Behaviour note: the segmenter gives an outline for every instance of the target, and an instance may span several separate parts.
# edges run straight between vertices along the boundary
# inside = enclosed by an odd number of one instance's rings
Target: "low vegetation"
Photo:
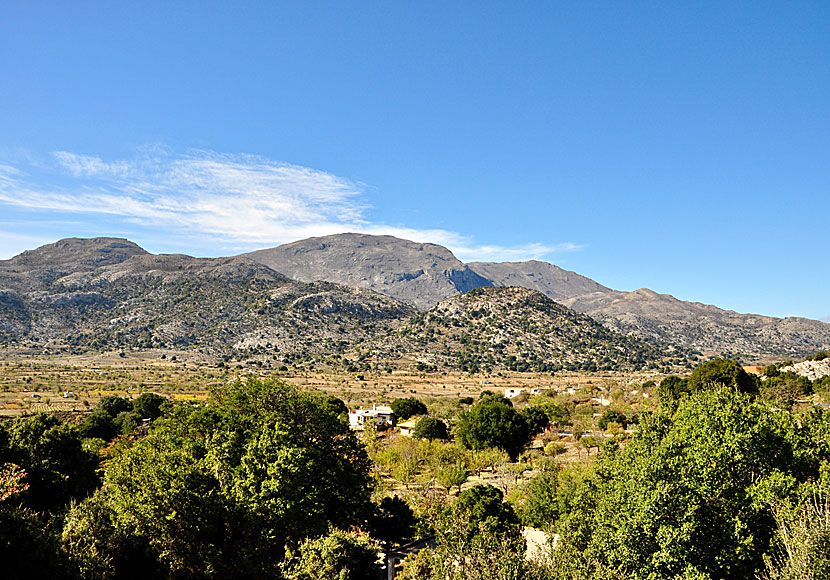
[[[830,494],[830,412],[818,404],[827,389],[824,382],[771,371],[758,378],[731,360],[713,359],[686,375],[636,381],[584,380],[579,386],[520,392],[510,400],[481,385],[475,398],[451,391],[442,397],[398,396],[388,402],[414,425],[411,439],[393,430],[350,431],[345,418],[346,404],[335,395],[292,386],[272,377],[236,379],[223,368],[208,397],[186,400],[149,392],[100,395],[82,417],[66,421],[53,414],[36,414],[0,423],[0,548],[5,578],[268,578],[290,580],[381,577],[380,554],[412,539],[435,536],[432,545],[404,560],[397,578],[428,580],[466,579],[593,580],[725,580],[825,578],[830,562],[827,506]],[[548,542],[528,560],[523,526],[547,531]],[[782,383],[794,394],[790,404],[782,404]]]

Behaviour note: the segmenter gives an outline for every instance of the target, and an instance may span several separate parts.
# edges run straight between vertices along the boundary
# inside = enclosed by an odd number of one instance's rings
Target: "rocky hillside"
[[[393,237],[346,233],[303,240],[268,249],[261,250],[243,255],[295,279],[308,282],[321,280],[374,290],[425,310],[441,300],[478,287],[493,285],[489,281],[458,260],[447,248],[434,244],[418,243]]]
[[[343,234],[301,241],[232,258],[198,259],[181,255],[152,255],[128,240],[112,238],[66,239],[0,262],[0,342],[66,348],[191,345],[218,352],[236,349],[299,353],[342,352],[351,342],[374,338],[403,323],[416,310],[426,311],[443,300],[477,288],[519,286],[537,291],[619,333],[673,344],[680,349],[731,356],[766,355],[797,357],[830,348],[830,324],[801,318],[777,318],[732,312],[709,305],[683,301],[644,288],[630,293],[610,289],[585,277],[541,261],[463,264],[446,248],[383,236]],[[520,300],[515,308],[530,307]]]
[[[574,297],[594,293],[612,292],[612,290],[588,278],[546,262],[535,260],[521,262],[472,262],[468,264],[470,269],[489,281],[494,286],[517,286],[535,290],[558,302],[562,302]]]
[[[448,249],[432,244],[421,244],[391,237],[354,234],[342,234],[305,240],[252,253],[247,256],[299,280],[324,280],[372,289],[425,310],[444,299],[474,288],[489,286],[519,286],[535,290],[599,321],[608,328],[627,334],[631,333],[708,353],[732,356],[763,355],[800,356],[830,347],[830,324],[802,318],[778,318],[728,311],[709,305],[681,301],[671,296],[646,289],[629,292],[613,290],[583,276],[540,261],[498,263],[476,262],[464,265]]]
[[[412,307],[371,291],[325,283],[308,284],[294,281],[266,266],[244,257],[200,259],[182,255],[154,255],[125,240],[101,238],[86,240],[64,240],[0,262],[0,340],[45,351],[76,351],[86,349],[196,347],[215,353],[239,352],[316,353],[343,349],[351,342],[384,334],[416,312]]]
[[[672,347],[634,337],[623,336],[606,328],[587,316],[566,308],[537,291],[514,287],[483,287],[442,301],[428,311],[415,316],[392,337],[362,345],[363,356],[392,360],[408,361],[421,370],[450,369],[474,372],[481,370],[502,370],[549,372],[562,369],[585,370],[636,369],[652,364],[662,367],[686,365],[686,353]]]
[[[635,333],[688,348],[731,356],[738,356],[752,353],[791,356],[802,356],[830,346],[830,324],[802,318],[779,318],[748,314],[741,314],[701,303],[681,301],[668,294],[660,294],[645,288],[630,292],[596,292],[563,300],[564,304],[578,311],[586,313],[608,327],[625,334]]]

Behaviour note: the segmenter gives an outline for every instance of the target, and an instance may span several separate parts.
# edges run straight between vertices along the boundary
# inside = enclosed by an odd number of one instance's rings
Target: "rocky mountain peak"
[[[308,282],[322,280],[374,290],[423,309],[429,308],[441,299],[479,287],[491,285],[490,281],[476,273],[458,259],[446,248],[435,244],[415,242],[394,237],[351,233],[346,233],[308,239],[250,253],[246,256],[294,279]]]
[[[136,255],[145,255],[149,253],[133,242],[120,238],[99,237],[95,238],[67,238],[32,250],[28,250],[6,261],[8,266],[31,269],[40,269],[51,268],[75,271],[82,269],[88,270],[122,262]]]

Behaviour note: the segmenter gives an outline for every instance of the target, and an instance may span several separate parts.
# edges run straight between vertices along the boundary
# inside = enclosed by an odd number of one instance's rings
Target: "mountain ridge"
[[[830,324],[805,318],[779,318],[754,314],[743,314],[696,302],[688,302],[644,288],[629,292],[614,290],[586,277],[543,261],[509,262],[460,262],[448,249],[432,244],[421,244],[388,236],[372,236],[365,234],[336,234],[296,242],[246,254],[257,261],[268,255],[266,264],[293,277],[292,272],[305,277],[370,288],[410,303],[424,311],[446,298],[462,293],[445,271],[435,267],[431,258],[438,255],[457,272],[470,272],[476,276],[467,278],[466,288],[490,286],[519,286],[536,290],[576,311],[591,316],[609,328],[624,334],[632,333],[708,353],[734,356],[752,355],[800,356],[830,347]],[[281,258],[289,247],[314,256],[313,270],[302,272],[302,262],[295,262],[286,268]],[[410,251],[394,256],[394,266],[385,267],[383,257],[404,246]],[[410,283],[425,273],[425,262],[433,284]],[[362,267],[362,259],[369,257],[370,268]],[[383,250],[367,252],[366,248],[373,245]],[[343,264],[359,264],[347,269]],[[429,252],[418,252],[428,246]],[[336,245],[338,252],[330,251]]]
[[[105,310],[153,300],[159,305],[170,304],[177,292],[186,298],[202,284],[206,306],[238,300],[249,306],[232,308],[235,318],[223,334],[212,333],[210,349],[234,335],[233,348],[258,348],[279,343],[281,349],[292,349],[291,332],[297,333],[294,342],[312,340],[316,334],[339,342],[370,338],[403,323],[404,317],[431,309],[439,302],[478,288],[518,286],[534,290],[622,335],[632,335],[710,354],[737,356],[772,355],[799,356],[830,348],[830,324],[820,321],[736,313],[698,302],[688,302],[644,288],[629,293],[612,289],[588,278],[543,261],[462,263],[445,247],[368,234],[339,234],[303,240],[227,258],[195,258],[181,254],[152,254],[128,240],[119,238],[68,238],[0,261],[0,336],[13,341],[32,329],[47,338],[60,335],[61,325],[77,331],[80,327],[69,311],[84,317],[101,315]],[[183,325],[157,315],[145,317],[158,332],[156,342],[193,342],[195,335],[220,323],[207,315],[208,323],[195,318]],[[254,302],[273,304],[277,294],[285,298],[278,315],[287,331],[278,333],[276,321],[262,317],[273,309],[245,310]],[[291,308],[312,308],[320,309],[312,324]],[[88,331],[114,335],[105,324],[88,320]],[[134,323],[120,332],[136,333]],[[148,326],[139,332],[143,336],[153,335]],[[378,317],[376,329],[366,318]],[[111,318],[128,320],[136,313]]]

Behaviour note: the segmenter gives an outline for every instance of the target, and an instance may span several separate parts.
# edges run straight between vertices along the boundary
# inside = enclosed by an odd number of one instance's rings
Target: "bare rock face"
[[[393,237],[346,233],[298,241],[273,248],[256,251],[244,255],[294,279],[308,282],[321,280],[374,290],[425,310],[441,300],[479,287],[493,285],[490,281],[478,274],[456,258],[448,249],[438,245],[414,242]]]
[[[825,377],[830,376],[830,357],[819,361],[808,360],[794,364],[794,365],[781,368],[779,372],[792,372],[804,377],[812,381]]]

